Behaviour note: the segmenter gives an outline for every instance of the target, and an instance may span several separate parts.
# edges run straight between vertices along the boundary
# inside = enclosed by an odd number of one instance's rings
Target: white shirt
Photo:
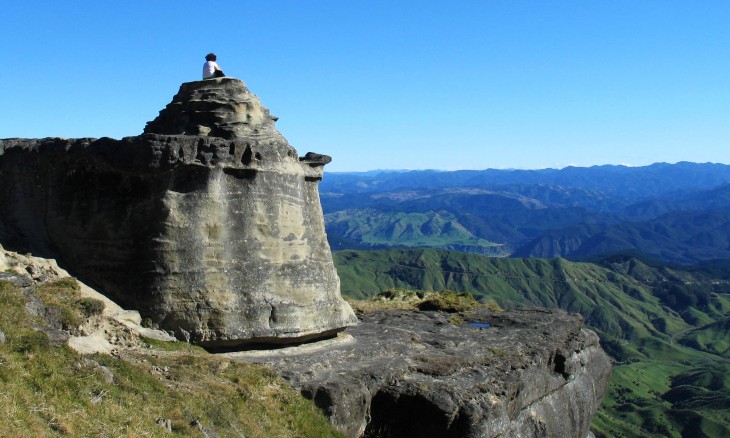
[[[203,79],[204,79],[212,77],[215,72],[215,71],[220,69],[215,61],[208,61],[204,64],[203,69]]]

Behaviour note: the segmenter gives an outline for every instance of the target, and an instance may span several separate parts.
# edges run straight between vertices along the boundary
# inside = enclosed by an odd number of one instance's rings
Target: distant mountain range
[[[525,170],[499,170],[495,169],[451,171],[423,170],[411,171],[389,171],[358,173],[328,173],[322,184],[323,191],[346,193],[355,192],[364,193],[381,192],[385,190],[428,189],[451,187],[492,187],[502,185],[548,185],[566,187],[578,187],[597,190],[611,196],[622,198],[629,202],[635,202],[687,191],[711,188],[730,181],[730,166],[724,164],[680,162],[675,164],[657,163],[648,166],[632,167],[617,165],[607,165],[588,167],[568,167],[561,169]]]
[[[536,170],[428,171],[404,171],[326,174],[320,188],[329,240],[333,249],[440,248],[498,256],[541,257],[563,257],[575,260],[583,260],[628,251],[672,262],[691,263],[714,259],[730,259],[730,166],[722,164],[681,162],[676,164],[660,163],[642,167],[610,166]]]

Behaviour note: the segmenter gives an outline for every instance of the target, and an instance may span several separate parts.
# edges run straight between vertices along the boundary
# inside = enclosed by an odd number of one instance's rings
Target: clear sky
[[[181,83],[199,79],[205,54],[214,51],[225,74],[240,78],[280,120],[276,126],[301,155],[310,150],[334,156],[327,170],[536,168],[614,164],[643,165],[661,161],[730,162],[730,1],[609,0],[353,1],[334,0],[96,1],[5,1],[1,10],[3,67],[0,71],[0,137],[122,137],[138,134],[173,97]]]

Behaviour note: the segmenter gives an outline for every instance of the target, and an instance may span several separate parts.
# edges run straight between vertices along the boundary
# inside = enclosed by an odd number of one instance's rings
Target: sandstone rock
[[[161,329],[171,331],[179,338],[214,348],[229,348],[248,342],[296,342],[333,334],[356,322],[353,312],[339,294],[339,283],[325,234],[318,188],[323,172],[324,155],[300,161],[296,152],[275,128],[274,119],[239,79],[223,78],[183,84],[173,100],[140,136],[115,139],[0,139],[0,241],[7,247],[56,260],[76,277],[128,308],[136,309]]]
[[[82,355],[88,355],[101,353],[106,354],[110,354],[114,347],[102,336],[98,334],[92,334],[94,335],[82,336],[70,336],[67,341],[70,348]]]
[[[2,246],[0,244],[0,272],[4,271],[10,268],[6,257],[3,250]]]
[[[331,343],[321,349],[311,345],[275,351],[227,353],[228,357],[271,365],[323,411],[337,428],[348,436],[425,437],[585,437],[610,380],[611,366],[594,333],[583,329],[582,317],[556,310],[525,309],[495,314],[484,310],[474,316],[474,320],[491,324],[491,328],[481,328],[454,319],[453,315],[440,312],[381,311],[365,316],[358,326],[347,331],[355,341]]]
[[[274,124],[276,120],[254,94],[250,93],[242,81],[229,77],[183,83],[178,93],[154,121],[149,122],[145,128],[144,133],[175,135],[202,135],[227,139],[268,139],[272,144],[275,142],[282,147],[288,146],[286,141],[276,129]]]

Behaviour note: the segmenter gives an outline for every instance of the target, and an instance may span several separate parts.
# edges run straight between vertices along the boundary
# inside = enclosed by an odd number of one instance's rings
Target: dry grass
[[[442,292],[396,289],[390,289],[369,300],[357,300],[350,298],[346,298],[355,311],[359,314],[369,313],[378,310],[391,309],[415,311],[420,310],[436,310],[464,314],[479,308],[485,308],[497,312],[503,311],[497,304],[484,304],[477,302],[469,292],[440,291]],[[454,321],[459,320],[455,316]]]
[[[221,436],[282,437],[338,436],[317,408],[271,371],[263,367],[223,359],[184,343],[167,344],[163,347],[151,342],[150,349],[122,350],[116,355],[95,355],[83,358],[65,346],[51,347],[43,334],[32,329],[33,321],[25,312],[24,299],[14,286],[0,281],[0,327],[8,341],[0,347],[0,436],[29,437],[54,436],[147,437],[171,435],[157,423],[158,418],[168,420],[174,434],[181,436],[200,436],[201,432],[191,424],[196,421]],[[38,294],[46,305],[57,305],[70,324],[82,313],[84,306],[74,294],[74,282],[51,284]]]
[[[364,314],[373,312],[377,310],[389,309],[414,311],[418,310],[415,304],[413,303],[383,300],[357,300],[347,297],[345,298],[357,314]]]
[[[79,326],[88,318],[95,315],[101,314],[104,308],[103,302],[90,298],[83,297],[80,291],[80,287],[77,281],[71,277],[62,279],[41,284],[35,289],[35,293],[45,305],[59,310],[61,322],[64,328],[72,330]]]

